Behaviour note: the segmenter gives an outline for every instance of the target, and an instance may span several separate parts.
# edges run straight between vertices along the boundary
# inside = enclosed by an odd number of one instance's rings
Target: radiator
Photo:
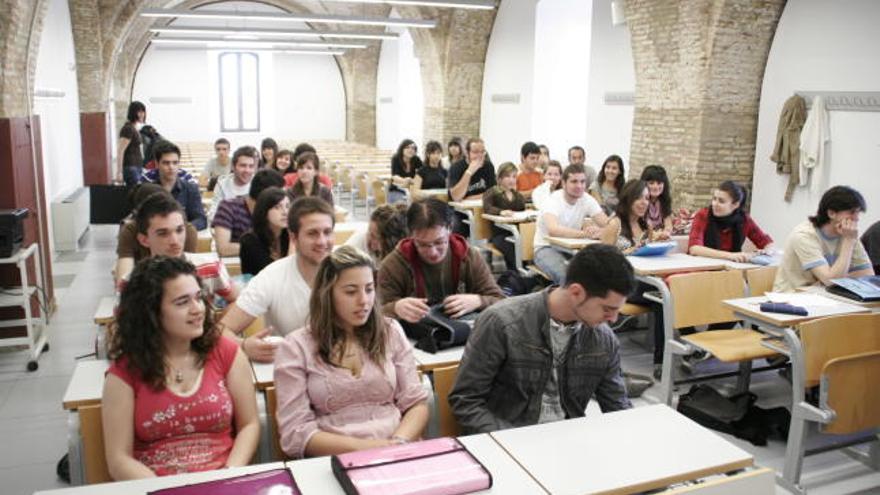
[[[89,190],[85,187],[81,187],[59,201],[52,202],[51,207],[52,213],[53,235],[56,251],[73,251],[77,250],[79,240],[89,227],[90,217],[90,207]]]

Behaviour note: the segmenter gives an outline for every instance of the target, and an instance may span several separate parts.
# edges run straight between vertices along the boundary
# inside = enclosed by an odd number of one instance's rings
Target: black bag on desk
[[[473,327],[473,320],[456,320],[446,317],[443,312],[442,304],[432,307],[430,312],[420,321],[414,324],[401,320],[402,325],[408,337],[417,341],[414,347],[432,353],[448,348],[465,344]]]

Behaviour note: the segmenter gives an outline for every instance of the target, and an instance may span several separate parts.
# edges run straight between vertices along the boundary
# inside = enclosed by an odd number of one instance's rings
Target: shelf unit
[[[24,326],[27,330],[27,336],[4,338],[0,339],[0,347],[28,346],[30,359],[27,364],[27,369],[32,372],[38,369],[38,359],[41,353],[49,350],[46,332],[48,323],[47,304],[44,290],[38,286],[43,279],[43,273],[37,243],[33,243],[28,247],[20,250],[11,257],[0,258],[0,265],[7,264],[17,265],[20,273],[21,286],[5,287],[0,294],[0,307],[21,307],[24,313],[24,318],[0,320],[0,328],[20,327]],[[31,284],[28,277],[27,262],[30,257],[34,257],[35,283]],[[40,307],[40,316],[34,316],[31,307],[32,297],[36,294]]]

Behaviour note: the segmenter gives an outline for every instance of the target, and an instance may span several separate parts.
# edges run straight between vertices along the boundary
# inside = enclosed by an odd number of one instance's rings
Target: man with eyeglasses
[[[432,198],[414,202],[407,211],[407,220],[410,236],[402,240],[397,246],[383,261],[378,275],[380,296],[385,315],[399,319],[405,326],[419,323],[430,311],[431,306],[441,304],[447,317],[454,319],[459,319],[473,312],[484,309],[504,297],[483,257],[478,250],[470,246],[462,236],[451,233],[452,212],[445,202]]]
[[[631,408],[620,367],[619,342],[607,322],[614,322],[628,295],[636,288],[633,267],[614,246],[595,244],[584,248],[573,257],[567,269],[565,286],[553,286],[540,292],[506,299],[481,313],[469,338],[449,400],[455,417],[466,433],[481,433],[584,416],[588,401],[594,396],[603,412]]]

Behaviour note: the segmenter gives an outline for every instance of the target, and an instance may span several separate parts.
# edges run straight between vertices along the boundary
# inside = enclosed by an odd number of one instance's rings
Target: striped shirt
[[[252,229],[252,217],[247,205],[245,197],[238,197],[230,199],[223,200],[218,207],[211,224],[213,228],[221,227],[227,229],[231,232],[231,242],[238,243],[241,236],[248,230]]]

